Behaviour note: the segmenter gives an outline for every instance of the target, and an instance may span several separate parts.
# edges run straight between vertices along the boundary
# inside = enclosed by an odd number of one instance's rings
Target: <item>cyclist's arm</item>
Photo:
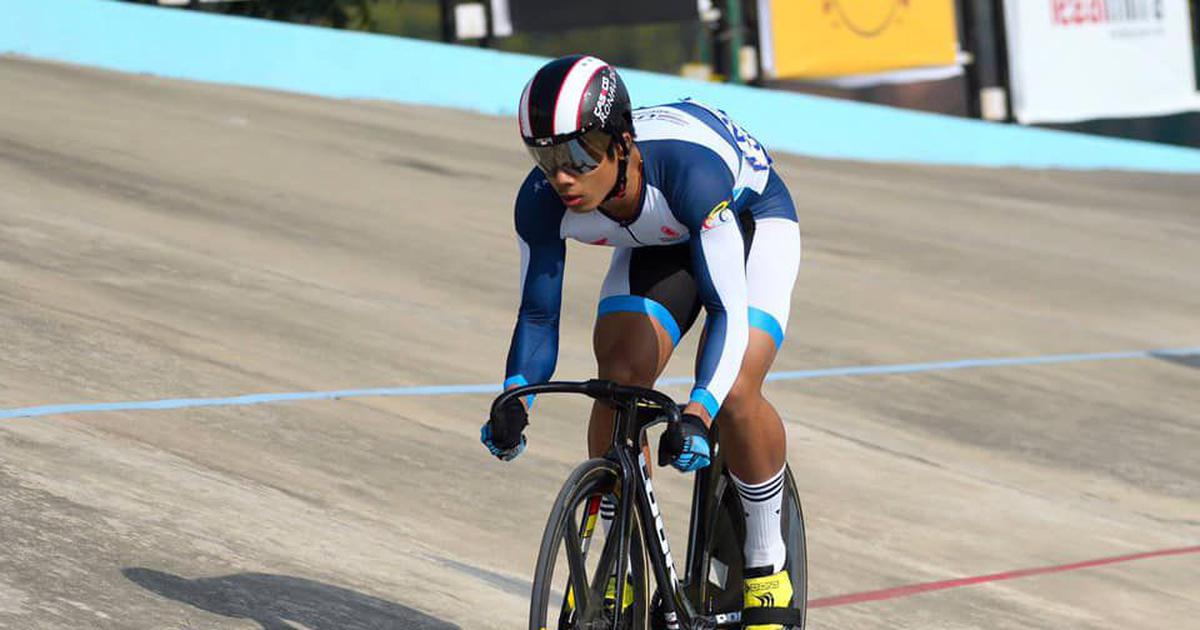
[[[517,235],[521,253],[521,302],[507,360],[505,389],[528,384],[545,382],[553,375],[557,360],[563,273],[565,262],[565,243],[558,234],[563,208],[552,193],[549,197],[536,187],[542,176],[536,170],[526,181],[518,195],[515,217]]]
[[[740,371],[749,336],[748,309],[743,237],[731,206],[732,175],[718,156],[706,151],[704,156],[696,155],[694,166],[684,175],[683,188],[675,201],[680,205],[679,217],[691,233],[690,248],[699,294],[706,311],[706,336],[696,364],[695,384],[690,397],[687,412],[699,414],[709,420],[714,419]]]

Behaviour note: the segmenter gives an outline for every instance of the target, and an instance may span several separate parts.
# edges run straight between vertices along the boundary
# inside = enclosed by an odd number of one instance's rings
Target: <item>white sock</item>
[[[745,566],[749,568],[754,567],[771,567],[772,574],[782,570],[786,559],[786,549],[781,530],[781,508],[785,478],[783,467],[777,473],[762,483],[748,484],[731,474],[733,481],[741,498],[746,518],[746,539],[744,546]]]
[[[600,520],[606,537],[610,536],[616,509],[615,498],[611,495],[607,494],[602,497],[599,513]]]
[[[599,516],[603,530],[607,539],[612,534],[613,522],[615,518],[616,507],[614,495],[605,494],[602,498],[599,512]],[[626,566],[630,567],[630,561],[627,557]]]

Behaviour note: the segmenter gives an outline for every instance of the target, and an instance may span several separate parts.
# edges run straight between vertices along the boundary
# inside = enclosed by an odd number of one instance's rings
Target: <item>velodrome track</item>
[[[527,454],[513,464],[496,463],[477,442],[488,394],[366,396],[263,404],[25,415],[14,410],[44,405],[214,398],[251,394],[499,382],[515,309],[517,254],[510,227],[512,193],[529,166],[511,121],[431,108],[341,101],[116,74],[0,57],[0,378],[0,447],[0,629],[72,628],[329,630],[524,627],[529,579],[546,513],[558,485],[582,454],[584,402],[545,396],[536,406]],[[818,370],[810,378],[773,381],[767,391],[787,418],[790,457],[809,519],[811,629],[1183,629],[1200,616],[1200,361],[1194,355],[1103,357],[1091,353],[1200,346],[1200,178],[1149,174],[1041,172],[841,163],[777,156],[802,213],[805,253],[779,372]],[[591,375],[590,328],[607,249],[570,246],[559,377]],[[658,473],[674,549],[684,549],[687,478]],[[1071,361],[898,367],[890,374],[833,374],[831,368],[1070,354]],[[667,374],[687,377],[695,338],[684,344]],[[1102,564],[1090,561],[1144,553],[1157,555]],[[927,583],[931,589],[872,591]]]

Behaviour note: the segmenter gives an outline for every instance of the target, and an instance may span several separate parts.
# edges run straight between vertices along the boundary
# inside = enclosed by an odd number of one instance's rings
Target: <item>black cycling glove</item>
[[[504,461],[511,461],[522,453],[527,442],[522,430],[528,425],[528,411],[519,399],[513,398],[501,407],[497,411],[481,429],[481,441],[493,455]]]

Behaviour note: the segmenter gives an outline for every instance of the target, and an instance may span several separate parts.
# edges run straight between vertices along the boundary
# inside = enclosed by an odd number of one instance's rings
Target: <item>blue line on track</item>
[[[501,384],[469,384],[463,385],[423,386],[342,390],[318,392],[268,393],[222,398],[200,398],[102,403],[51,405],[0,410],[0,419],[7,419],[65,414],[139,410],[156,410],[224,406],[238,406],[298,401],[329,400],[357,397],[394,397],[497,393],[501,388]],[[769,381],[780,381],[849,376],[901,374],[974,368],[1034,365],[1170,357],[1200,354],[1200,346],[1194,347],[1103,353],[1055,355],[1048,356],[958,360],[952,361],[870,366],[841,367],[796,371],[772,372],[765,379]],[[691,385],[691,377],[670,377],[658,380],[658,386]]]

